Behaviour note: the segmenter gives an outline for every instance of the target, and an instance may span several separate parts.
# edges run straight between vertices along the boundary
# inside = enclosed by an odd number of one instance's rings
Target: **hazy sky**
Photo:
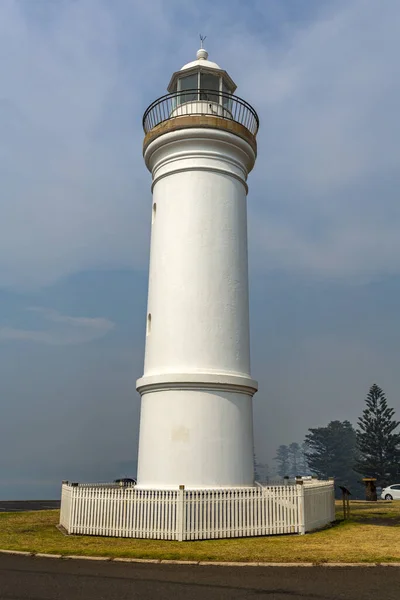
[[[302,440],[308,428],[323,425],[336,418],[356,421],[371,383],[382,386],[399,417],[400,307],[400,82],[399,51],[400,3],[396,0],[222,0],[0,0],[0,366],[1,409],[0,428],[0,499],[58,497],[60,480],[101,481],[134,474],[137,449],[139,398],[135,391],[135,378],[142,376],[151,206],[150,175],[143,164],[141,116],[149,103],[165,93],[171,74],[196,56],[199,32],[206,34],[209,56],[227,70],[238,86],[237,94],[250,102],[260,114],[259,155],[249,182],[249,225],[253,377],[259,380],[259,391],[254,400],[256,451],[259,460],[272,463],[276,445]]]

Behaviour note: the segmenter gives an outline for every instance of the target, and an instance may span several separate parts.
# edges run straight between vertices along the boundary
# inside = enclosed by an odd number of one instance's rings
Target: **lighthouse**
[[[167,94],[154,101],[145,111],[143,156],[152,177],[151,237],[144,373],[137,383],[141,404],[137,485],[124,481],[87,484],[63,481],[59,524],[70,534],[159,539],[181,541],[283,534],[304,533],[325,526],[335,519],[334,481],[297,480],[279,485],[255,485],[253,461],[253,425],[252,400],[258,384],[251,376],[250,363],[247,221],[247,178],[255,163],[257,148],[258,115],[247,102],[235,95],[236,85],[226,71],[208,59],[207,51],[201,47],[196,58],[171,76]]]
[[[141,400],[137,490],[207,489],[254,486],[252,398],[258,387],[250,368],[247,215],[247,178],[255,163],[258,116],[249,104],[234,94],[237,87],[227,72],[208,59],[208,52],[202,47],[197,53],[197,57],[172,75],[167,94],[151,104],[144,114],[143,123],[145,134],[143,148],[144,161],[152,177],[151,237],[144,372],[136,384]]]

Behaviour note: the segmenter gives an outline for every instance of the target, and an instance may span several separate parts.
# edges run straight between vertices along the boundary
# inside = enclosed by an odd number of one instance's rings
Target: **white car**
[[[396,484],[392,485],[382,489],[381,495],[381,499],[387,500],[400,499],[400,484]]]

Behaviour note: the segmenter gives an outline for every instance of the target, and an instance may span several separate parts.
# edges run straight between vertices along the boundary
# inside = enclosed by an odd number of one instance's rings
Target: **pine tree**
[[[255,481],[259,481],[260,479],[259,468],[260,464],[258,463],[257,458],[255,452],[253,452],[253,463],[254,475],[254,479]]]
[[[395,433],[400,423],[394,419],[395,410],[389,407],[383,390],[377,385],[373,383],[366,398],[366,407],[358,421],[357,442],[359,457],[355,467],[356,471],[366,477],[376,477],[378,487],[390,484],[400,473],[400,433]]]
[[[307,444],[304,441],[302,445],[301,443],[300,452],[300,466],[301,474],[304,475],[308,475],[310,474],[310,470],[308,464],[307,456],[308,448]]]
[[[294,442],[289,445],[289,452],[290,470],[290,474],[293,478],[299,475],[300,467],[300,447],[298,443]]]
[[[277,470],[278,474],[282,477],[288,476],[290,467],[289,454],[289,450],[288,446],[284,445],[280,445],[277,451],[276,457],[274,459],[278,464]]]
[[[260,482],[264,482],[268,481],[269,475],[269,466],[267,463],[263,463],[259,462],[254,452],[254,475],[255,481]]]
[[[353,495],[355,490],[358,494],[358,478],[352,467],[356,459],[356,433],[353,427],[349,421],[332,421],[325,427],[309,429],[309,433],[306,437],[306,442],[308,450],[306,454],[309,467],[311,472],[322,479],[326,479],[330,477],[334,477],[337,484],[349,488]]]

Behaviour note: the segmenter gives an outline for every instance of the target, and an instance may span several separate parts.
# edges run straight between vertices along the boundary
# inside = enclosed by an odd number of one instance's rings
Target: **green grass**
[[[303,536],[294,535],[186,542],[79,536],[64,536],[56,528],[59,518],[59,511],[49,511],[0,514],[0,549],[61,554],[163,559],[263,562],[387,562],[400,561],[400,501],[371,503],[353,501],[351,505],[351,520],[342,521],[341,505],[337,503],[337,523],[330,528]]]

